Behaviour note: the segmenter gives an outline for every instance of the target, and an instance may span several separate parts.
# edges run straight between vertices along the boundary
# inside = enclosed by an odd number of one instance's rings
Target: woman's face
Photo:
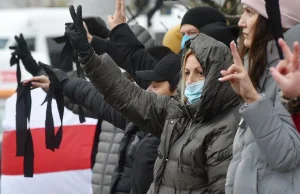
[[[198,29],[192,25],[188,24],[185,24],[181,26],[180,32],[184,35],[191,36],[191,35],[195,35],[200,33]]]
[[[185,68],[184,70],[185,76],[185,80],[186,84],[189,84],[200,81],[205,79],[203,72],[203,71],[200,64],[196,58],[194,54],[190,54],[186,60]]]
[[[244,4],[243,6],[244,10],[244,12],[238,24],[240,28],[244,29],[243,30],[244,42],[244,46],[248,48],[250,48],[253,40],[255,24],[259,16],[259,14],[251,8],[248,6]]]

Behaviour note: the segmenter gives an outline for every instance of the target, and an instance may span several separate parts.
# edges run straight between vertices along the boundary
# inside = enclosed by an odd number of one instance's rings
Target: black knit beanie
[[[196,7],[187,11],[182,20],[181,25],[188,24],[195,26],[198,30],[199,29],[207,24],[219,22],[227,23],[225,17],[221,12],[214,8],[210,7]]]
[[[217,40],[223,43],[227,46],[230,47],[230,44],[234,39],[235,43],[238,38],[239,34],[239,30],[240,30],[238,26],[227,26],[225,23],[219,22],[217,23],[208,24],[200,28],[200,32]]]
[[[87,26],[90,33],[95,36],[105,39],[108,38],[110,31],[107,27],[105,21],[103,20],[99,17],[85,17],[83,19]]]
[[[147,50],[153,58],[157,61],[159,61],[167,55],[172,54],[173,54],[175,53],[171,51],[171,49],[165,46],[153,46],[155,47],[151,47],[147,49]]]

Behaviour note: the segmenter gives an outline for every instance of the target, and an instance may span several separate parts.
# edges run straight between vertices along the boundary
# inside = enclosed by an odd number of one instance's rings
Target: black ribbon
[[[34,154],[33,141],[31,131],[27,124],[30,123],[31,106],[32,102],[31,99],[30,86],[25,86],[21,83],[21,79],[20,60],[16,55],[12,55],[10,62],[10,66],[17,65],[17,80],[18,84],[17,89],[16,115],[16,155],[19,157],[24,156],[23,168],[25,177],[33,177],[34,167]]]
[[[64,97],[62,89],[60,82],[53,71],[51,67],[40,62],[39,63],[39,64],[44,70],[47,74],[49,78],[50,82],[49,89],[45,100],[43,103],[47,102],[46,114],[45,127],[46,131],[45,129],[46,148],[51,150],[54,151],[59,148],[60,145],[62,140],[63,128],[64,103]],[[61,124],[56,134],[55,132],[54,123],[53,119],[52,110],[52,99],[55,97],[60,118]]]
[[[281,15],[280,11],[279,0],[266,0],[266,11],[268,15],[269,19],[269,21],[271,24],[271,26],[274,38],[276,42],[276,45],[278,50],[279,56],[281,60],[284,59],[283,53],[278,41],[279,38],[284,38],[283,35],[283,29],[281,21]]]
[[[67,37],[68,36],[62,36],[52,39],[58,44],[66,43],[65,44],[65,46],[64,46],[60,56],[61,62],[62,60],[62,65],[61,69],[62,69],[68,65],[73,63],[74,60],[76,64],[76,70],[78,78],[86,79],[85,78],[84,72],[80,65],[80,63],[78,59],[78,53],[75,52],[72,46]],[[79,117],[80,123],[84,123],[86,121],[85,119],[84,112],[82,106],[79,106]]]

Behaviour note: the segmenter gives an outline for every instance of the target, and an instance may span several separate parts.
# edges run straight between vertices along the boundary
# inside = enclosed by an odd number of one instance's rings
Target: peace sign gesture
[[[124,23],[126,23],[125,6],[125,0],[116,0],[116,8],[115,12],[113,16],[109,15],[108,18],[108,23],[110,30],[111,30],[117,26],[118,25]]]
[[[84,27],[82,16],[82,7],[79,5],[77,8],[77,14],[75,11],[74,6],[70,6],[69,8],[70,14],[73,20],[73,23],[67,23],[65,27],[65,33],[76,52],[78,53],[80,58],[84,58],[92,56],[93,52],[93,50],[91,46],[88,41],[86,29]]]
[[[285,59],[280,61],[276,68],[271,68],[271,73],[274,79],[282,90],[284,96],[291,99],[296,97],[300,97],[300,60],[299,62],[300,47],[298,42],[295,42],[293,48],[294,46],[294,52],[292,52],[288,46],[284,41],[283,39],[279,39],[279,45],[280,45],[284,55]]]
[[[233,57],[234,63],[234,64],[230,66],[227,70],[222,70],[221,73],[223,77],[218,80],[224,82],[226,81],[230,81],[232,87],[236,93],[242,97],[247,104],[250,104],[260,99],[261,97],[256,90],[252,83],[247,71],[246,70],[243,65],[243,63],[238,53],[236,46],[236,44],[232,41],[230,45]]]

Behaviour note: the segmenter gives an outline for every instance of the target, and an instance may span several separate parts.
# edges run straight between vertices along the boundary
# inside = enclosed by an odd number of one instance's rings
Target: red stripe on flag
[[[72,170],[76,170],[87,169],[91,167],[91,153],[93,144],[95,129],[96,125],[76,125],[72,126],[63,126],[63,138],[59,149],[56,149],[54,153],[50,150],[46,149],[45,140],[45,128],[35,129],[31,129],[32,137],[33,137],[34,151],[35,156],[34,161],[34,174]],[[2,150],[2,175],[23,175],[23,157],[16,157],[16,131],[5,131],[3,135]]]

